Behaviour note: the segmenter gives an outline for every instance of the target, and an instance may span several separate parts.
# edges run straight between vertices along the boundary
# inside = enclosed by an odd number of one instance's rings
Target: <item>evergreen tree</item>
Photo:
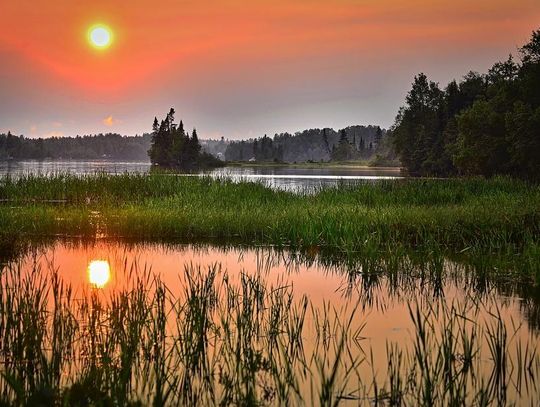
[[[540,174],[540,30],[533,32],[530,42],[521,47],[521,61],[517,64],[511,55],[506,61],[496,62],[486,75],[470,71],[460,82],[453,81],[442,91],[423,74],[417,76],[406,99],[406,105],[400,109],[391,132],[394,146],[403,164],[412,175],[447,175],[457,174],[491,176],[497,174],[509,174],[539,180]]]
[[[323,131],[323,142],[325,146],[328,153],[331,153],[330,145],[329,144],[327,132],[326,128],[324,128]]]
[[[219,161],[209,154],[202,152],[196,129],[194,129],[191,137],[185,133],[184,126],[182,121],[177,125],[174,121],[175,112],[172,107],[169,112],[159,126],[156,117],[153,124],[153,130],[151,147],[149,151],[149,155],[153,165],[169,168],[188,169],[194,169],[203,166],[214,166],[219,165]]]
[[[375,139],[376,145],[379,145],[381,143],[382,137],[382,130],[379,125],[377,127],[375,135]]]
[[[348,142],[347,138],[347,134],[345,129],[341,129],[343,130],[340,130],[340,143],[344,142]]]

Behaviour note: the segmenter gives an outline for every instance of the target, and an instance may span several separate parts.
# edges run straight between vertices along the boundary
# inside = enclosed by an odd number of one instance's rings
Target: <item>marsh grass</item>
[[[538,401],[540,364],[537,334],[523,334],[522,327],[504,318],[500,308],[493,309],[492,302],[469,296],[456,300],[428,296],[409,303],[409,316],[412,328],[408,340],[387,343],[386,354],[375,354],[364,336],[370,318],[355,301],[338,310],[328,302],[318,305],[306,297],[295,297],[293,288],[285,281],[276,285],[268,285],[262,273],[243,273],[235,279],[217,264],[205,269],[190,263],[179,277],[183,283],[180,292],[172,292],[150,269],[127,263],[122,277],[130,284],[108,292],[97,289],[76,290],[62,281],[52,263],[45,271],[35,262],[31,269],[24,271],[19,262],[4,266],[0,275],[0,354],[1,358],[0,399],[5,404],[27,405],[37,402],[53,405],[317,405],[332,406],[349,403],[356,405],[496,405]]]
[[[538,284],[540,280],[540,190],[537,186],[505,178],[460,180],[414,180],[384,181],[374,184],[345,185],[297,194],[272,190],[259,184],[158,174],[73,176],[60,174],[48,178],[29,175],[17,179],[3,178],[0,182],[0,268],[0,363],[0,403],[30,405],[40,402],[50,405],[300,405],[472,405],[537,404],[540,361],[536,327],[540,326]],[[343,294],[361,299],[341,309],[298,296],[286,281],[270,286],[260,272],[276,259],[270,257],[261,262],[256,273],[244,273],[236,281],[217,264],[207,269],[188,264],[182,275],[182,291],[173,293],[152,270],[133,264],[125,266],[126,288],[110,291],[91,289],[77,291],[61,279],[53,263],[43,270],[37,261],[26,271],[13,259],[32,251],[33,244],[67,236],[89,239],[118,238],[146,241],[179,240],[268,245],[286,249],[286,261],[322,265],[326,270],[341,269],[344,277]],[[375,353],[364,336],[367,310],[375,304],[382,284],[395,296],[409,302],[410,337],[404,343],[387,341],[385,354]],[[520,305],[532,329],[524,336],[522,327],[506,320],[489,298],[495,291],[522,295],[522,283],[531,288]],[[463,302],[446,298],[444,287],[449,278],[472,290]],[[460,265],[453,274],[449,263]]]
[[[205,271],[192,265],[186,267],[184,276],[186,284],[183,293],[172,294],[158,278],[147,271],[128,270],[125,275],[131,279],[130,289],[116,291],[105,297],[98,289],[74,294],[70,287],[66,287],[52,270],[52,279],[48,279],[38,268],[24,274],[18,267],[4,269],[2,275],[1,321],[2,347],[2,398],[7,403],[25,404],[46,396],[51,403],[110,405],[136,403],[159,405],[179,404],[256,405],[302,399],[300,388],[303,381],[319,378],[320,386],[313,387],[322,401],[333,398],[347,383],[348,372],[343,370],[348,358],[341,357],[350,329],[349,323],[341,323],[341,313],[335,309],[320,322],[330,329],[324,333],[324,349],[316,347],[307,352],[303,345],[308,304],[306,297],[296,301],[289,286],[267,287],[259,276],[242,275],[238,284],[230,284],[228,275],[216,265]],[[304,370],[304,377],[296,375]]]
[[[396,244],[497,252],[522,250],[527,244],[537,244],[540,227],[540,187],[507,178],[458,180],[397,180],[322,188],[312,193],[292,193],[276,191],[256,183],[157,174],[149,175],[105,175],[77,176],[60,174],[49,178],[29,175],[15,179],[5,178],[0,181],[0,199],[6,201],[0,209],[0,220],[4,226],[3,234],[50,235],[62,234],[91,236],[96,233],[135,238],[194,238],[236,239],[246,243],[256,242],[285,245],[338,247],[344,250],[376,250]]]

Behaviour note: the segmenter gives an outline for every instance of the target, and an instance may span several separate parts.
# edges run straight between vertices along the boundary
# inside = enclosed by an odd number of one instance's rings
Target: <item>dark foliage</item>
[[[88,136],[40,138],[34,139],[16,135],[9,134],[0,134],[0,160],[11,159],[19,160],[30,159],[101,159],[146,160],[151,138],[150,134],[139,136],[130,137],[112,133]]]
[[[260,138],[229,142],[225,152],[225,158],[229,161],[286,162],[290,163],[340,161],[369,159],[379,152],[378,148],[387,132],[376,126],[351,126],[337,131],[328,128],[320,129],[311,129],[293,134],[287,133],[275,134],[273,138],[266,135]]]
[[[201,147],[196,130],[194,128],[191,135],[184,130],[184,126],[182,121],[178,124],[174,123],[174,118],[175,112],[172,107],[169,112],[160,124],[156,117],[153,122],[151,147],[148,153],[152,164],[164,168],[182,169],[186,170],[210,167],[216,167],[221,165],[221,161],[210,154],[201,151]]]
[[[411,175],[430,176],[473,175],[492,176],[498,174],[506,174],[536,180],[540,180],[540,30],[533,33],[531,41],[520,49],[521,57],[519,62],[515,62],[511,55],[505,62],[496,62],[486,75],[470,71],[461,82],[452,81],[445,89],[440,89],[438,84],[429,80],[423,73],[416,76],[406,100],[406,105],[400,109],[392,130],[394,148]]]

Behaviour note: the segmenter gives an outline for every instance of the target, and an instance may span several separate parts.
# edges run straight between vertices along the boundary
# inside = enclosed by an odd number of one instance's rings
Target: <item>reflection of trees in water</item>
[[[322,249],[314,255],[312,251],[303,251],[298,254],[298,261],[322,265],[327,272],[340,273],[343,277],[343,283],[340,290],[344,296],[356,295],[360,298],[362,307],[383,310],[389,306],[389,301],[406,302],[414,301],[421,296],[433,299],[443,298],[449,290],[454,290],[465,296],[471,296],[481,301],[505,302],[518,301],[520,309],[530,328],[536,330],[540,329],[540,287],[533,283],[532,278],[519,272],[521,258],[489,255],[450,256],[440,253],[411,252],[401,249],[380,256],[341,252]]]
[[[531,285],[510,283],[499,283],[498,292],[502,295],[513,297],[517,297],[520,311],[531,330],[540,331],[540,287]]]
[[[34,251],[42,251],[47,245],[47,240],[39,239],[32,241],[23,241],[19,239],[15,239],[8,236],[0,238],[0,267],[19,259]]]
[[[344,296],[360,294],[377,301],[390,293],[399,301],[407,301],[411,332],[386,341],[386,351],[372,347],[361,335],[366,322],[354,297],[349,303],[353,310],[326,302],[321,306],[304,297],[295,297],[294,288],[286,282],[273,285],[267,277],[283,260],[290,263],[289,273],[295,273],[301,263],[281,250],[257,248],[255,269],[242,272],[234,282],[218,264],[207,267],[186,263],[183,274],[185,285],[172,291],[157,276],[126,263],[123,272],[131,283],[108,295],[96,289],[76,298],[52,265],[45,270],[31,264],[26,269],[9,266],[0,276],[3,289],[0,305],[6,333],[0,347],[8,374],[0,376],[0,404],[13,404],[12,382],[36,399],[48,393],[52,399],[45,404],[58,404],[61,398],[67,404],[125,405],[134,397],[143,397],[138,405],[155,404],[204,405],[295,405],[305,397],[305,405],[326,404],[342,397],[355,402],[376,400],[396,406],[396,397],[406,405],[467,405],[481,397],[485,405],[532,401],[537,393],[534,379],[539,377],[540,361],[535,351],[539,337],[530,336],[520,343],[510,340],[518,331],[508,325],[500,305],[492,302],[496,289],[487,289],[480,295],[445,296],[457,280],[463,288],[477,277],[465,272],[462,265],[439,258],[424,262],[404,257],[387,263],[374,261],[356,265],[355,272],[329,267],[324,271],[344,277]],[[247,253],[247,249],[235,251],[240,259]],[[214,248],[203,247],[197,250],[210,253]],[[52,304],[47,303],[47,293],[54,297]],[[34,251],[28,255],[30,261],[38,253]],[[312,257],[311,264],[316,265],[318,256]],[[423,391],[429,380],[429,394]],[[89,402],[86,398],[95,396],[100,398]],[[372,393],[372,385],[381,389]],[[189,245],[178,249],[192,250]],[[368,300],[362,306],[373,306]],[[30,399],[21,404],[33,404]]]
[[[60,243],[65,247],[73,249],[94,247],[97,243],[113,245],[137,252],[157,247],[166,252],[192,251],[203,254],[217,251],[224,254],[235,251],[240,262],[247,253],[254,253],[256,260],[255,270],[245,270],[266,276],[272,269],[281,268],[288,274],[300,273],[301,268],[318,268],[328,275],[341,277],[342,284],[336,288],[344,299],[358,300],[364,310],[374,309],[384,311],[393,303],[409,302],[420,297],[435,299],[445,297],[450,290],[456,290],[462,295],[471,295],[480,300],[484,300],[498,296],[497,302],[505,301],[503,297],[518,298],[520,309],[531,329],[540,330],[540,288],[531,283],[530,277],[518,274],[520,257],[511,257],[475,254],[467,255],[449,255],[435,251],[408,250],[400,246],[384,253],[368,250],[346,251],[328,247],[313,246],[303,247],[243,246],[232,243],[221,243],[213,241],[190,242],[184,243],[165,241],[142,241],[91,239],[52,239],[34,240],[25,242],[4,240],[0,242],[0,265],[12,261],[29,253],[38,253],[48,249],[54,249],[54,245]]]

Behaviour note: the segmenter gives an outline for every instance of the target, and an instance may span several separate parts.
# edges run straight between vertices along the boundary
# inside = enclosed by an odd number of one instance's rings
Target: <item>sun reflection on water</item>
[[[90,284],[98,288],[103,288],[109,281],[111,275],[109,262],[105,260],[92,260],[88,266],[88,276]]]

